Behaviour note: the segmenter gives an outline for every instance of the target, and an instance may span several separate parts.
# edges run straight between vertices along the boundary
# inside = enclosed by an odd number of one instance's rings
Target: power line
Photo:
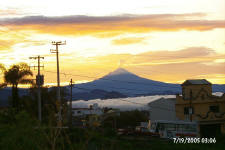
[[[135,84],[147,86],[151,86],[164,87],[174,88],[175,90],[175,88],[177,89],[180,87],[172,87],[168,85],[161,85],[157,84],[157,85],[153,83],[149,84],[137,82],[131,81],[117,80],[104,78],[100,78],[98,79],[109,81],[117,82],[121,82],[131,84]],[[76,76],[90,78],[95,79],[99,77],[90,76],[82,75],[75,74],[77,75],[73,74],[65,73],[59,73],[61,74],[73,76]],[[56,72],[49,71],[45,71],[45,72],[56,73]],[[176,86],[176,84],[171,84],[174,86]]]
[[[173,111],[177,112],[182,113],[184,112],[173,110],[175,109],[170,109],[156,106],[149,106],[152,108],[164,109],[165,110],[175,112]],[[146,108],[147,104],[139,103],[126,100],[122,99],[116,99],[118,100],[127,102],[139,105],[144,106],[145,106]],[[89,90],[91,89],[84,88],[80,88],[76,87],[74,88],[85,90]],[[162,105],[167,106],[169,105],[162,104]]]
[[[79,87],[74,87],[74,88],[82,90],[90,91],[94,89],[90,89]],[[131,90],[132,89],[125,89],[124,87],[125,90],[136,91],[135,89]],[[136,93],[136,95],[140,95],[144,93]],[[92,86],[96,86],[98,85],[94,85]],[[118,88],[116,89],[120,89],[122,88]],[[109,88],[111,88],[110,86]],[[138,91],[138,90],[137,89],[137,91]]]
[[[142,104],[142,103],[132,102],[127,100],[119,99],[119,100],[121,100],[121,101],[125,101],[130,103],[133,103],[133,104],[138,104],[138,105],[146,106],[147,104]],[[79,88],[79,87],[73,87],[79,89],[90,91],[91,89],[87,89],[87,88]],[[157,106],[150,106],[154,108],[165,109],[161,107],[157,107]],[[177,111],[172,109],[167,109],[167,108],[165,108],[166,110],[168,110],[168,111]],[[164,103],[163,105],[165,105]],[[168,105],[166,105],[167,107]],[[118,99],[117,99],[118,100]],[[183,113],[183,112],[182,113]]]
[[[109,86],[106,87],[111,88],[124,90],[131,91],[138,91],[145,92],[147,91],[137,90],[139,89],[135,89],[121,88]],[[97,85],[91,84],[93,85],[88,85],[90,86],[99,87]],[[140,94],[144,94],[142,93],[137,93]],[[103,88],[102,86],[101,88]]]
[[[135,93],[135,95],[140,95],[146,93],[147,95],[146,91],[140,90],[139,89],[125,88],[118,87],[106,86],[102,87],[101,85],[101,88],[107,87],[108,88],[116,89],[125,90],[128,92],[129,91],[136,91],[134,92],[138,91],[143,93]],[[91,86],[98,87],[98,85],[92,84],[88,85]],[[81,89],[82,91],[82,89],[87,90],[84,88],[78,87],[80,88],[76,87],[77,89]],[[93,90],[94,89],[89,89],[89,91]]]
[[[80,90],[86,90],[86,91],[90,91],[94,89],[82,88],[82,87],[73,87],[77,89],[80,89]],[[137,103],[136,102],[130,102],[130,101],[122,100],[122,101],[125,101],[130,103],[139,104],[139,105],[144,105],[144,106],[147,106],[145,104]],[[125,89],[125,90],[130,90],[130,91],[138,91],[137,89],[117,88],[117,89]],[[167,109],[168,111],[175,111],[175,110],[170,110],[170,109]],[[98,86],[93,84],[89,86]],[[155,107],[155,108],[163,109],[159,107]],[[109,88],[115,88],[115,87],[110,87],[108,86]],[[143,93],[139,93],[139,94],[143,94]],[[62,73],[62,74],[65,74],[65,73]],[[47,71],[48,72],[48,71]],[[55,73],[55,72],[54,73]],[[67,75],[68,75],[68,74]],[[140,90],[139,90],[140,91]],[[152,106],[151,106],[152,107]]]
[[[115,80],[100,78],[103,80],[115,81],[122,82],[130,83],[135,84],[139,84],[144,85],[138,82],[131,82],[125,81]],[[97,78],[95,77],[85,76],[81,75],[77,75],[65,73],[60,73],[63,74],[66,76],[67,75],[75,76],[79,76],[91,78]],[[151,106],[153,108],[163,109],[169,111],[173,111],[173,112],[177,110],[175,110],[170,109],[159,107],[153,106],[155,107]],[[84,90],[90,91],[93,89],[89,89],[80,87],[75,87],[73,88]],[[145,106],[147,105],[139,103],[127,101],[126,100],[122,100],[122,101],[126,101],[127,102],[141,105]],[[130,90],[135,91],[133,90],[137,91],[136,89],[118,88],[121,89]],[[56,72],[49,71],[45,71],[48,72],[54,73]],[[92,84],[91,86],[98,86],[93,84]],[[145,84],[146,85],[150,86],[151,85]],[[162,86],[162,85],[156,85],[158,86]],[[167,87],[165,86],[163,86],[163,87]],[[115,87],[110,87],[113,88]]]
[[[81,87],[74,87],[72,88],[83,90],[90,91],[94,89],[83,88]],[[147,106],[145,104],[133,102],[127,101],[128,102],[142,105]],[[126,101],[125,99],[124,101]]]
[[[165,110],[174,112],[174,111],[179,113],[183,113],[184,112],[173,110],[175,109],[170,109],[157,106],[151,106],[151,108],[156,108]],[[147,104],[140,103],[128,101],[128,100],[119,99],[119,100],[124,101],[126,102],[135,104],[145,106],[146,108]],[[92,89],[85,88],[79,87],[73,87],[73,88],[82,90],[91,91]],[[162,104],[162,105],[167,106],[169,105]]]

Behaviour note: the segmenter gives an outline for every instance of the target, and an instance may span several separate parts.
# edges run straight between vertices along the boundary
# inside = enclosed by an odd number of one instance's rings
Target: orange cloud
[[[93,16],[63,16],[57,17],[35,16],[30,16],[19,18],[11,18],[0,20],[0,24],[4,26],[8,26],[15,30],[33,30],[42,33],[46,33],[60,35],[70,35],[74,36],[87,35],[91,35],[99,37],[105,37],[118,35],[124,33],[142,33],[154,31],[167,31],[190,30],[195,30],[200,31],[211,30],[217,28],[225,28],[225,20],[207,20],[195,19],[200,17],[205,14],[194,13],[196,14],[165,14],[143,15],[130,15],[108,16],[101,16],[97,17]]]
[[[115,45],[121,45],[134,44],[138,43],[143,42],[145,38],[131,37],[129,37],[127,38],[116,39],[111,42]]]
[[[165,51],[149,52],[136,55],[126,54],[116,54],[89,58],[89,62],[87,59],[85,65],[81,63],[73,63],[72,68],[82,68],[82,72],[84,72],[84,74],[88,74],[88,70],[91,68],[96,71],[95,76],[100,77],[99,73],[105,74],[117,68],[117,67],[122,67],[127,69],[143,77],[155,80],[167,82],[181,82],[189,78],[198,78],[203,75],[204,75],[206,79],[210,79],[214,83],[225,83],[225,79],[224,81],[219,74],[225,74],[225,63],[215,63],[214,61],[220,58],[224,58],[225,56],[224,54],[220,54],[216,53],[211,49],[203,47],[193,47],[177,51]],[[124,60],[123,64],[120,66],[118,64],[120,60]],[[99,66],[103,68],[103,70],[99,70]],[[96,63],[92,63],[93,60]],[[208,62],[211,65],[207,65]],[[80,78],[84,80],[86,78]],[[217,74],[217,76],[214,75]]]
[[[214,83],[221,83],[225,84],[224,79],[220,76],[225,74],[225,62],[215,62],[215,60],[221,59],[225,58],[225,54],[219,54],[211,49],[204,47],[190,47],[190,48],[178,50],[179,51],[162,51],[148,52],[135,55],[129,54],[114,54],[103,56],[90,57],[86,58],[77,56],[72,53],[64,54],[60,54],[60,67],[61,76],[60,78],[62,82],[68,82],[71,78],[75,81],[86,80],[90,81],[101,77],[116,69],[118,67],[122,67],[142,77],[160,81],[169,82],[175,83],[184,81],[185,79],[194,78],[200,78],[200,77],[208,79]],[[56,68],[55,55],[50,54],[45,56],[44,63],[47,64],[42,72],[45,74],[46,83],[56,83]],[[123,60],[123,63],[119,65],[119,61]]]
[[[11,50],[11,47],[14,43],[15,45],[15,42],[7,40],[0,40],[0,51],[7,51]]]
[[[191,62],[196,61],[200,62],[201,61],[206,61],[218,58],[222,58],[223,56],[219,55],[213,50],[209,48],[203,47],[190,47],[188,48],[176,51],[156,51],[148,52],[136,55],[135,59],[134,61],[133,59],[134,65],[136,61],[146,63],[146,62],[159,64],[164,63],[177,63],[191,61]]]
[[[4,16],[3,17],[7,16],[11,16],[24,15],[24,14],[20,9],[14,8],[9,8],[7,9],[0,9],[0,16]]]
[[[94,58],[104,64],[113,60],[117,65],[120,60],[124,60],[123,65],[127,67],[132,66],[148,66],[168,64],[173,64],[178,63],[176,64],[186,63],[190,63],[194,62],[199,63],[212,62],[210,63],[216,64],[216,60],[221,59],[223,59],[225,56],[224,54],[219,54],[217,53],[212,49],[204,47],[190,47],[188,48],[175,51],[151,51],[139,54],[134,55],[130,54],[115,54],[109,55],[102,57],[102,56]]]
[[[44,45],[49,43],[51,41],[37,40],[33,40],[28,38],[31,36],[31,33],[26,33],[19,31],[14,31],[10,28],[5,28],[1,29],[0,27],[0,51],[4,51],[8,52],[12,51],[13,48],[11,48],[17,44],[21,44],[21,47],[35,46],[39,46]]]

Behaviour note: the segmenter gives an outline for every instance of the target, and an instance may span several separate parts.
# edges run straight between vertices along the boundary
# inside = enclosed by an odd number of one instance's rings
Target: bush
[[[15,149],[20,150],[33,149],[33,150],[37,149],[41,149],[45,148],[43,146],[46,142],[44,141],[44,137],[38,129],[34,128],[37,127],[37,121],[36,121],[29,116],[28,113],[24,112],[25,111],[20,112],[14,116],[11,116],[15,114],[12,110],[7,112],[1,113],[0,118],[1,122],[0,127],[0,149],[4,149],[13,150]]]

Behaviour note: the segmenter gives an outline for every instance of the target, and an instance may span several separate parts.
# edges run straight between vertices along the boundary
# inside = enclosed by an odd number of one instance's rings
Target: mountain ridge
[[[82,88],[87,88],[92,90],[96,88],[99,89],[103,89],[107,91],[115,91],[121,92],[130,96],[143,93],[148,93],[148,92],[154,90],[152,89],[159,91],[156,93],[160,93],[158,88],[157,90],[156,87],[161,87],[160,91],[161,90],[170,90],[171,88],[176,89],[177,93],[179,90],[178,84],[167,83],[159,82],[161,81],[156,81],[140,77],[134,74],[129,72],[126,70],[122,68],[119,68],[114,71],[98,79],[91,82],[86,83],[78,84],[75,86]],[[139,91],[138,93],[136,92]],[[131,94],[134,93],[136,94]]]
[[[110,92],[115,91],[121,94],[125,95],[129,97],[141,96],[154,95],[176,94],[181,93],[181,89],[180,84],[166,83],[152,80],[137,76],[136,74],[130,72],[123,68],[117,68],[117,69],[96,80],[86,83],[78,84],[75,86],[79,89],[73,89],[75,90],[74,94],[82,93],[86,93],[86,97],[88,97],[88,95],[92,90],[99,89],[103,90],[106,92]],[[217,84],[213,85],[213,91],[216,92],[225,92],[225,85],[215,85]],[[75,95],[74,99],[79,99],[79,95],[77,98]],[[83,88],[85,90],[79,90]]]
[[[85,83],[77,84],[73,88],[73,100],[81,100],[102,99],[111,98],[134,97],[141,96],[158,95],[174,95],[180,93],[181,93],[181,88],[180,84],[166,83],[152,80],[141,77],[135,74],[130,72],[123,68],[119,68],[115,70],[96,80],[89,82]],[[0,89],[0,106],[2,102],[3,103],[7,103],[6,102],[8,98],[11,94],[11,88]],[[220,92],[225,93],[225,84],[220,85],[218,84],[212,84],[213,92]],[[27,94],[28,90],[21,88],[19,90],[19,94],[22,95]],[[69,90],[70,89],[69,85],[64,87],[68,89]]]

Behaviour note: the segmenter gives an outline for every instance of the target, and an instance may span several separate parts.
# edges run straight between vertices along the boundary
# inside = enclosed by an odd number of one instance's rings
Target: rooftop
[[[181,85],[211,85],[211,83],[205,79],[193,79],[189,80],[187,80]]]

